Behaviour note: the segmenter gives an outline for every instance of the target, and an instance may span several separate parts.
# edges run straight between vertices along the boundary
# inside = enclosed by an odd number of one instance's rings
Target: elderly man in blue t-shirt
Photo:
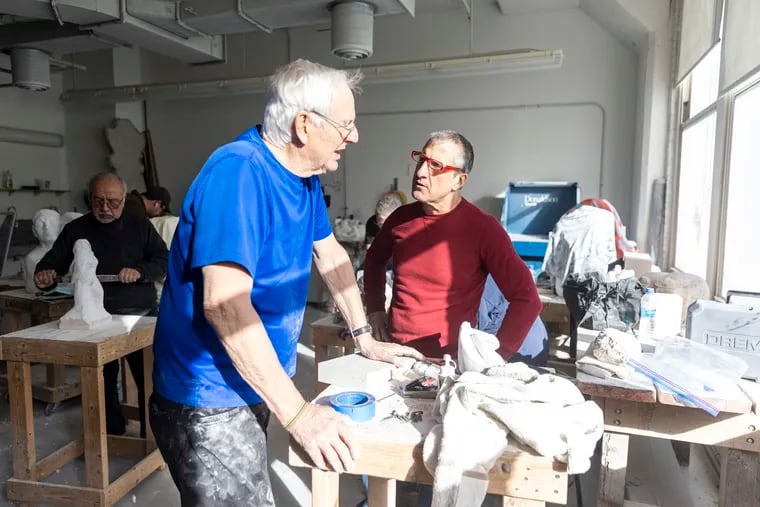
[[[308,404],[291,381],[296,366],[296,346],[302,326],[312,258],[345,319],[361,353],[370,358],[391,362],[403,356],[422,358],[413,348],[374,341],[363,308],[349,257],[333,236],[317,174],[336,171],[342,150],[359,139],[355,123],[354,91],[360,75],[298,59],[273,74],[263,125],[251,129],[213,152],[188,190],[172,244],[155,337],[154,393],[150,406],[150,420],[159,447],[180,492],[183,505],[274,505],[267,469],[266,430],[271,411],[318,466],[341,472],[350,469],[358,451],[350,430],[349,420],[328,407]]]

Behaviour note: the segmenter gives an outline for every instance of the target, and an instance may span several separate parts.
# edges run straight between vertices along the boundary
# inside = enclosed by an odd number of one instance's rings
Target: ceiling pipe
[[[237,0],[236,4],[236,12],[239,17],[253,26],[262,31],[268,34],[272,34],[272,28],[269,27],[263,24],[246,14],[243,9],[242,0]]]
[[[516,72],[556,69],[561,67],[563,62],[563,50],[537,50],[533,49],[503,53],[495,53],[458,58],[390,64],[375,66],[361,66],[365,84],[369,85],[374,84],[404,82],[446,77],[469,77]],[[60,94],[63,102],[86,101],[112,103],[151,99],[179,100],[221,95],[263,93],[268,87],[270,76],[176,83],[135,85],[130,86],[93,89],[70,90]]]

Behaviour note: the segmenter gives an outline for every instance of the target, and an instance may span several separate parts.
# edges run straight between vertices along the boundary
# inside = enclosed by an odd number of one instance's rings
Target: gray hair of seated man
[[[375,208],[376,218],[381,222],[388,218],[390,214],[403,204],[400,197],[394,193],[389,193],[382,196],[378,201]]]

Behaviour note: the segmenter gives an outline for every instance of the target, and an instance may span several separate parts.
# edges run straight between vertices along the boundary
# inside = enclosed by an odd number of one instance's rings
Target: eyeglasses
[[[105,204],[109,209],[116,209],[123,203],[123,198],[111,198],[105,199],[98,197],[91,198],[91,203],[94,208],[99,209]]]
[[[438,175],[446,172],[455,171],[461,171],[461,169],[450,165],[445,165],[439,161],[438,161],[427,156],[423,153],[419,151],[411,151],[411,158],[416,162],[418,169],[423,163],[427,162],[431,175]]]
[[[312,110],[308,112],[316,115],[323,119],[336,129],[341,135],[342,142],[345,142],[352,134],[357,128],[355,123],[348,125],[343,125],[337,122],[325,115],[317,111]]]

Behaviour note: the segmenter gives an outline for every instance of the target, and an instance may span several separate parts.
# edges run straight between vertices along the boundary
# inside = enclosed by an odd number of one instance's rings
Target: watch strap
[[[371,325],[367,324],[366,325],[350,331],[350,335],[354,338],[366,333],[372,334],[372,329]]]

